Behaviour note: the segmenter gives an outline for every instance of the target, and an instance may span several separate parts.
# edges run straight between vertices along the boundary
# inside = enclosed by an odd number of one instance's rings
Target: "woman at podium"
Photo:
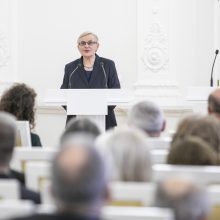
[[[62,84],[61,89],[93,89],[116,88],[120,88],[120,84],[117,73],[114,61],[101,57],[99,57],[96,53],[99,47],[99,44],[97,35],[91,32],[84,32],[78,37],[77,44],[78,49],[81,55],[81,57],[65,65],[65,71]],[[114,111],[115,106],[108,106],[108,114],[106,117],[106,129],[112,128],[117,125],[115,116]],[[67,123],[73,116],[67,116]]]

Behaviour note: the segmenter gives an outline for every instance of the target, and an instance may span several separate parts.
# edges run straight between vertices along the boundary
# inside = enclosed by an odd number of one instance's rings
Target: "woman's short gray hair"
[[[123,127],[125,128],[118,128],[114,130],[108,132],[104,135],[99,137],[97,140],[96,146],[98,147],[106,162],[110,173],[111,173],[111,179],[118,181],[130,181],[141,182],[150,181],[151,179],[152,170],[150,154],[148,146],[145,135],[140,131],[133,128]]]
[[[81,38],[88,35],[92,35],[96,38],[97,42],[99,41],[98,36],[92,32],[88,31],[81,33],[77,40],[77,43],[79,43]]]

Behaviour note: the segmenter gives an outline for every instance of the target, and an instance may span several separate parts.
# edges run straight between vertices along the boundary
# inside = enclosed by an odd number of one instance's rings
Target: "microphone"
[[[78,63],[76,67],[71,73],[69,77],[68,89],[69,87],[70,89],[72,85],[71,84],[71,79],[73,75],[78,68],[82,66],[81,63]]]
[[[101,61],[100,64],[102,68],[105,79],[105,88],[108,88],[107,83],[107,79],[105,70],[104,65],[103,61],[102,63]]]
[[[219,50],[216,50],[215,52],[215,56],[214,61],[212,67],[211,73],[210,86],[213,87],[213,72],[216,59],[217,56],[219,52]]]

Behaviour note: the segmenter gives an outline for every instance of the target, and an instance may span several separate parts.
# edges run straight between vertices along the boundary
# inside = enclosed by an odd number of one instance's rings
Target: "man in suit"
[[[62,85],[61,84],[61,89],[104,89],[110,88],[108,89],[120,88],[120,84],[116,70],[115,63],[111,60],[101,57],[99,57],[96,53],[99,47],[98,36],[91,32],[83,32],[79,37],[77,42],[79,51],[81,55],[81,57],[73,62],[69,63],[65,66],[65,72]],[[114,111],[115,106],[108,106],[108,114],[106,117],[106,130],[117,125],[115,116]],[[72,116],[67,116],[67,122],[71,117]]]
[[[12,158],[15,145],[16,137],[16,121],[14,117],[8,113],[2,112],[0,112],[0,179],[17,179],[20,184],[20,195],[21,199],[30,200],[38,204],[40,203],[40,197],[39,193],[34,192],[26,188],[24,184],[24,178],[23,174],[16,171],[10,169],[10,162]]]
[[[94,147],[90,137],[85,134],[77,134],[66,137],[59,148],[60,149],[53,161],[52,166],[52,181],[51,191],[53,195],[56,207],[56,213],[44,214],[35,214],[29,217],[17,218],[17,220],[83,220],[98,220],[100,217],[101,208],[108,197],[106,170],[102,159]]]
[[[165,130],[166,122],[164,118],[163,114],[160,108],[154,103],[150,101],[141,101],[133,106],[130,111],[128,115],[128,124],[136,127],[140,129],[145,132],[148,136],[153,137],[160,137],[161,133]]]

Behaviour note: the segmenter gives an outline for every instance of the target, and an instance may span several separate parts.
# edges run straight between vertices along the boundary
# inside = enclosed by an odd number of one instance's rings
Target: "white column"
[[[4,88],[8,86],[13,82],[17,80],[17,17],[17,0],[1,0],[0,3],[0,93]]]
[[[135,85],[135,93],[136,97],[141,99],[145,98],[160,102],[163,105],[176,104],[179,99],[179,85],[176,78],[174,62],[171,62],[172,57],[175,57],[176,53],[172,46],[175,45],[175,35],[173,34],[175,17],[175,0],[138,0],[138,75],[138,79]]]

